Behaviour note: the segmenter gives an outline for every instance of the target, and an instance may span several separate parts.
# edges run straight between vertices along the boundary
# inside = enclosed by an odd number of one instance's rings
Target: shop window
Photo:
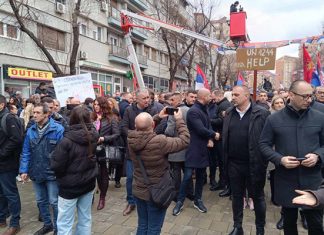
[[[38,31],[38,37],[41,41],[44,46],[53,49],[63,51],[65,51],[65,35],[64,33],[51,28],[47,27],[43,25],[38,25],[37,29]]]
[[[120,82],[121,80],[121,79],[117,77],[114,78],[116,84],[117,83],[122,83]]]

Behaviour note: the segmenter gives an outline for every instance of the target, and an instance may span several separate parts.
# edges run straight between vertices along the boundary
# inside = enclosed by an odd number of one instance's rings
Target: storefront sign
[[[83,74],[71,76],[63,77],[53,78],[53,83],[57,98],[61,104],[62,107],[66,106],[66,100],[70,97],[74,97],[78,99],[82,102],[87,98],[91,98],[95,99],[95,95],[90,72],[86,74]]]
[[[52,72],[46,71],[42,71],[34,70],[23,68],[12,67],[8,67],[8,76],[9,78],[13,78],[27,80],[34,80],[51,81],[52,79]]]
[[[276,48],[239,48],[241,49],[237,49],[236,55],[237,63],[237,69],[240,70],[272,70],[275,68]]]

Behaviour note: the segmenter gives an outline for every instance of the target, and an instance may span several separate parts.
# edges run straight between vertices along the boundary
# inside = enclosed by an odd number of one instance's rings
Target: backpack
[[[7,137],[8,136],[7,123],[7,116],[11,114],[10,113],[6,113],[2,116],[0,128],[4,133]],[[16,116],[14,114],[13,116],[15,117],[18,129],[19,129],[19,134],[20,132],[21,136],[24,136],[25,132],[25,130],[23,120],[22,120]]]

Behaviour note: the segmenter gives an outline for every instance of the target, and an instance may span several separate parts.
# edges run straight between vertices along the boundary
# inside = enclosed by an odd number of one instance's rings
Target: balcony
[[[188,80],[188,77],[186,73],[183,69],[179,68],[178,68],[176,72],[175,77],[182,80]]]
[[[132,36],[133,36],[141,40],[146,40],[148,39],[147,30],[142,28],[138,28],[134,27],[132,31]],[[137,25],[142,25],[144,24],[140,21],[133,19],[133,23]]]
[[[121,22],[120,15],[120,11],[115,8],[111,7],[109,10],[108,24],[114,27],[118,27],[118,29],[121,29]]]
[[[143,11],[149,10],[148,9],[148,8],[146,0],[129,0],[130,4],[131,3]]]
[[[129,65],[130,63],[127,58],[128,57],[128,53],[126,48],[122,48],[114,45],[109,44],[109,51],[108,60],[111,62],[113,62],[125,64]],[[140,67],[144,68],[148,68],[147,63],[147,57],[142,55],[136,54]]]

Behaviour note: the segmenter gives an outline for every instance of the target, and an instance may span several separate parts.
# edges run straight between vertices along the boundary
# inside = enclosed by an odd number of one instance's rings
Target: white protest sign
[[[66,100],[70,97],[74,97],[78,99],[83,103],[85,99],[89,97],[95,99],[95,95],[92,82],[91,76],[90,72],[86,74],[82,74],[64,77],[61,77],[53,78],[53,83],[56,94],[56,96],[60,103],[62,107],[66,106]]]

